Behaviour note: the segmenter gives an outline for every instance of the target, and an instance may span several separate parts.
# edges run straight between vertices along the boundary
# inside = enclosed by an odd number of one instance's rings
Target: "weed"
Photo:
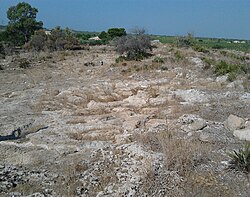
[[[236,73],[235,72],[231,72],[231,74],[230,72],[227,78],[228,81],[233,82],[237,77]]]
[[[245,173],[250,173],[250,143],[247,143],[244,148],[242,148],[237,151],[234,150],[233,152],[228,154],[231,159],[229,163],[229,167],[238,171],[241,171]]]
[[[135,136],[136,140],[144,145],[154,151],[161,152],[163,153],[164,157],[165,164],[166,170],[177,171],[181,175],[185,175],[196,166],[205,161],[208,160],[207,155],[208,151],[209,152],[208,148],[203,147],[200,141],[195,140],[191,141],[180,139],[175,133],[167,131],[156,133],[148,133]]]
[[[203,62],[209,65],[211,65],[215,64],[215,60],[207,57],[203,57],[205,58],[202,58]]]
[[[193,49],[194,50],[198,52],[207,53],[210,51],[205,47],[200,45],[196,45],[192,47]]]
[[[224,56],[232,58],[237,60],[244,61],[250,58],[246,56],[244,56],[238,55],[234,53],[226,51],[220,51],[220,54]]]
[[[166,66],[161,66],[161,70],[163,71],[167,71],[168,69],[168,67]]]
[[[30,67],[30,62],[25,58],[23,58],[19,60],[19,67],[22,68],[26,69],[26,68]]]
[[[174,53],[175,58],[179,61],[179,60],[183,60],[185,58],[183,54],[178,50]]]
[[[176,42],[176,46],[179,47],[188,47],[193,46],[195,41],[194,36],[190,33],[189,32],[186,36],[176,37],[176,41],[174,42]]]
[[[202,60],[204,62],[205,66],[204,67],[205,69],[209,69],[212,65],[216,64],[216,61],[213,59],[207,57],[203,57]]]
[[[160,63],[164,63],[164,59],[161,57],[158,56],[154,58],[153,61],[154,62],[160,64]]]
[[[124,56],[118,56],[120,57],[116,58],[115,62],[117,63],[122,62],[127,60],[128,59]]]

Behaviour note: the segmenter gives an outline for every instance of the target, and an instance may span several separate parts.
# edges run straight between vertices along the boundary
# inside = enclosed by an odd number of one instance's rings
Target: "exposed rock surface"
[[[211,187],[227,191],[231,188],[233,174],[224,173],[225,166],[222,161],[228,160],[227,152],[239,147],[242,142],[236,137],[229,130],[241,139],[248,139],[249,128],[241,129],[248,124],[244,122],[248,118],[250,109],[248,93],[243,90],[240,82],[236,82],[232,88],[224,78],[219,79],[205,72],[202,57],[194,57],[193,52],[185,51],[187,57],[181,62],[172,59],[173,55],[171,51],[167,51],[166,46],[161,45],[152,52],[163,56],[168,70],[161,70],[158,65],[152,64],[153,57],[139,62],[127,62],[123,65],[115,64],[115,60],[118,56],[111,48],[100,46],[92,47],[88,50],[71,52],[64,58],[56,57],[64,54],[59,52],[51,55],[56,56],[35,64],[29,69],[14,69],[10,56],[4,61],[5,69],[0,72],[0,136],[10,136],[12,131],[31,122],[32,126],[24,129],[22,138],[7,140],[0,140],[0,196],[44,196],[48,197],[75,196],[133,196],[192,196],[187,188],[195,189],[200,183],[202,188],[207,191]],[[188,169],[192,178],[187,180],[184,175],[185,171],[181,172],[172,168],[178,167],[179,158],[172,164],[167,166],[169,154],[175,160],[175,152],[183,158],[183,165],[189,165],[188,155],[193,159],[192,168]],[[245,179],[241,177],[233,181],[234,196],[246,196],[247,190],[242,191]],[[201,144],[200,148],[207,148],[205,152],[199,152],[196,159],[188,150],[195,147],[196,142]],[[84,66],[89,62],[98,65],[100,61],[105,63],[101,66]],[[191,181],[192,186],[183,188],[184,181]],[[176,143],[168,146],[173,136],[177,136]],[[210,172],[204,179],[202,172]],[[199,180],[199,172],[203,176]],[[229,114],[239,114],[237,117]],[[188,147],[183,150],[177,148]],[[200,188],[196,191],[198,196]],[[20,54],[21,57],[28,54]]]

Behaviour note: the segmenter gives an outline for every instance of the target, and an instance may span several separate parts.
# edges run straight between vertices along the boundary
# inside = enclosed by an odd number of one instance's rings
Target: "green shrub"
[[[231,159],[229,163],[229,167],[238,171],[241,171],[245,173],[249,173],[250,171],[250,143],[248,142],[245,146],[244,148],[239,149],[239,151],[232,151],[234,152],[227,154],[229,155]]]
[[[229,64],[224,61],[221,61],[216,65],[215,70],[216,74],[221,75],[225,75],[225,74],[233,72],[237,72],[240,68],[240,66],[235,64]]]

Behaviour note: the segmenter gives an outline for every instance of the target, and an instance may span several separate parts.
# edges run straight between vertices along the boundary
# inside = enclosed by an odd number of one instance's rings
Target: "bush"
[[[29,49],[34,49],[32,50],[39,51],[44,50],[46,43],[47,39],[48,39],[46,34],[44,30],[38,30],[38,32],[37,30],[33,36],[32,36],[30,41],[29,42],[25,47]]]
[[[123,54],[125,53],[128,60],[140,60],[148,56],[147,50],[152,50],[152,48],[150,38],[150,36],[145,34],[144,33],[141,29],[141,31],[137,30],[133,32],[137,32],[129,35],[123,36],[119,38],[114,41],[114,44],[118,53]]]
[[[216,65],[215,70],[216,74],[221,75],[226,75],[224,74],[235,72],[235,73],[240,71],[241,70],[241,66],[239,65],[233,64],[229,64],[224,61],[221,61]]]
[[[29,42],[26,46],[27,49],[32,49],[36,51],[47,50],[51,51],[58,50],[63,50],[67,49],[70,50],[74,50],[81,49],[78,40],[70,30],[67,27],[66,30],[62,30],[60,27],[56,27],[56,28],[52,30],[50,35],[46,35],[45,31],[43,30],[36,31]]]
[[[243,149],[239,149],[239,151],[232,151],[234,152],[227,154],[229,155],[231,159],[229,163],[231,169],[234,169],[238,171],[241,171],[245,173],[249,173],[250,171],[250,143],[247,143]]]

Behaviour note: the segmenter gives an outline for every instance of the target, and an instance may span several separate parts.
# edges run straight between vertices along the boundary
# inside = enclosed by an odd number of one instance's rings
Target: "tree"
[[[107,32],[110,38],[113,39],[113,38],[118,37],[125,36],[126,34],[126,32],[124,28],[112,28],[108,29],[108,32]]]
[[[12,6],[8,9],[7,13],[7,17],[9,20],[8,26],[7,27],[7,31],[8,35],[13,42],[18,45],[21,45],[29,41],[29,40],[36,30],[38,30],[42,28],[43,24],[41,21],[36,21],[36,15],[38,11],[38,9],[31,7],[31,5],[27,3],[23,2],[22,2],[15,5],[17,6]]]
[[[102,31],[99,35],[98,37],[101,39],[106,40],[109,38],[108,32],[107,34],[105,31]]]
[[[134,59],[136,60],[141,59],[146,56],[148,55],[147,51],[152,49],[150,36],[145,34],[145,30],[141,29],[136,29],[131,32],[133,33],[125,36],[123,36],[114,41],[115,46],[118,53],[123,54],[125,53],[128,59]]]

